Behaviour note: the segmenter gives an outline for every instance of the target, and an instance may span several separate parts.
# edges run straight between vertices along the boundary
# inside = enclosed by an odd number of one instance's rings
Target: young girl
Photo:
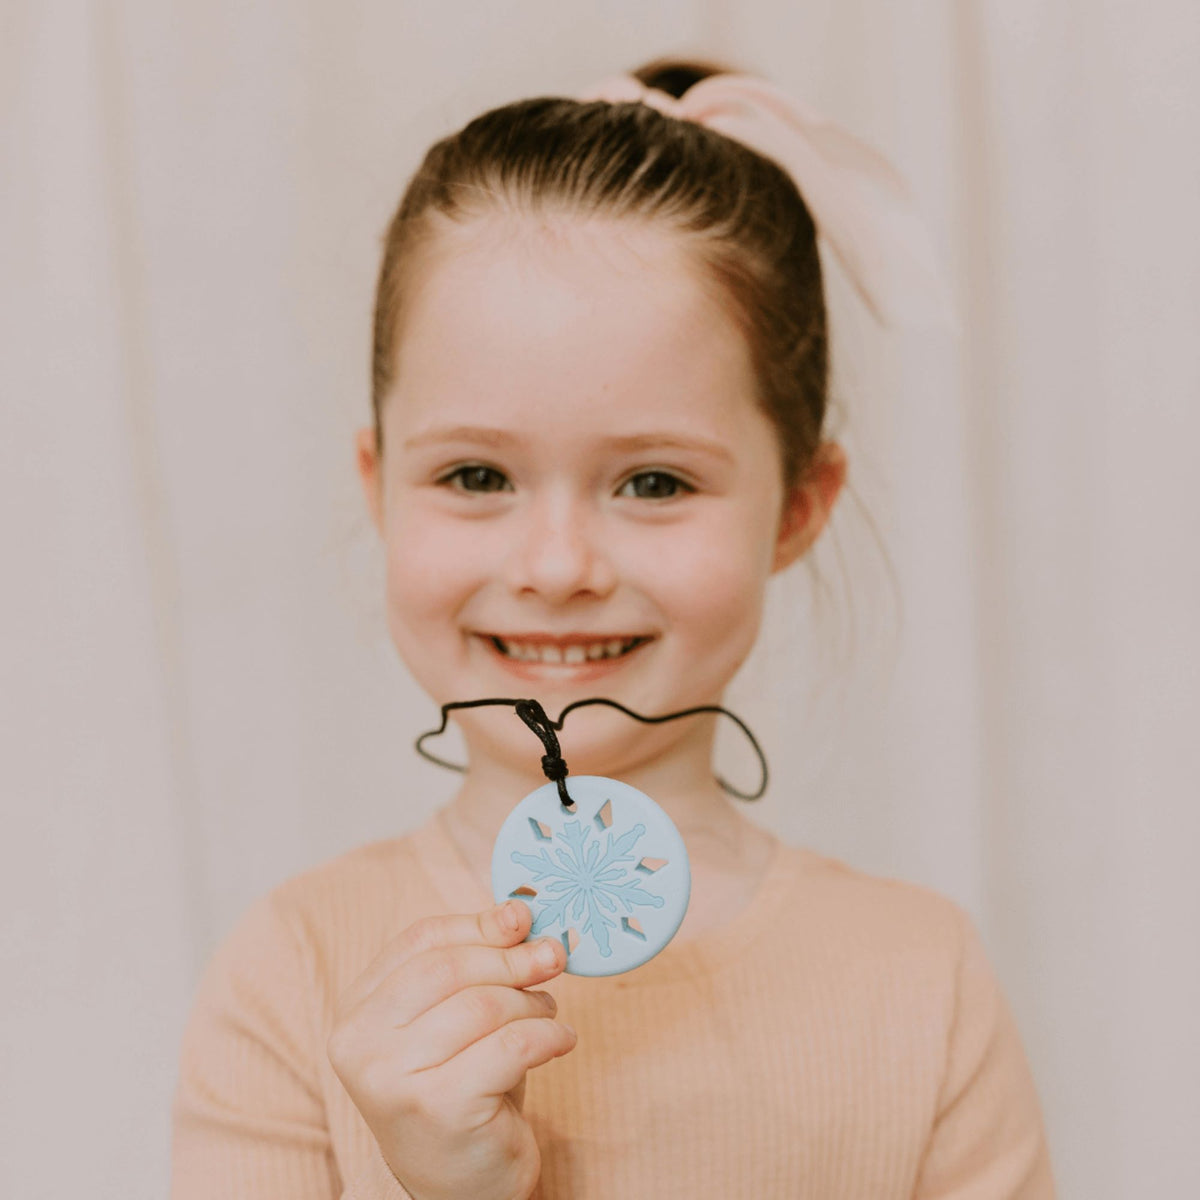
[[[507,814],[541,779],[539,746],[507,707],[459,711],[470,764],[456,798],[415,833],[359,849],[279,886],[248,911],[208,965],[186,1035],[174,1115],[173,1198],[246,1197],[262,1200],[474,1200],[709,1197],[986,1200],[1054,1194],[1037,1097],[1014,1023],[971,920],[957,904],[915,885],[875,878],[761,831],[723,793],[712,773],[714,715],[644,725],[604,706],[576,710],[562,735],[571,775],[606,775],[648,792],[681,831],[691,863],[691,903],[673,941],[637,969],[600,978],[565,973],[568,951],[560,937],[530,937],[530,907],[491,899],[491,847]],[[386,556],[387,621],[399,653],[436,703],[487,697],[537,697],[552,716],[577,699],[603,695],[647,716],[717,703],[756,639],[768,579],[803,556],[823,529],[846,476],[843,451],[822,436],[827,384],[826,316],[815,236],[828,236],[877,312],[896,308],[896,273],[887,261],[896,224],[839,200],[836,179],[849,140],[823,124],[806,141],[801,112],[763,83],[684,64],[656,64],[587,101],[541,98],[490,111],[429,151],[388,230],[375,316],[373,427],[359,434],[358,467]]]

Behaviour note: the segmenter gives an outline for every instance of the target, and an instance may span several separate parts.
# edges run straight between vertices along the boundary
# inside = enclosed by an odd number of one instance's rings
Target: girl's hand
[[[526,1071],[570,1051],[577,1041],[573,1029],[554,1020],[558,1005],[547,992],[521,990],[559,975],[566,966],[566,948],[552,937],[522,945],[532,920],[531,910],[518,900],[478,914],[443,916],[416,921],[389,943],[342,996],[327,1050],[333,1068],[373,1132],[391,1170],[415,1200],[523,1200],[534,1190],[540,1171],[540,1155],[530,1127],[522,1115]]]

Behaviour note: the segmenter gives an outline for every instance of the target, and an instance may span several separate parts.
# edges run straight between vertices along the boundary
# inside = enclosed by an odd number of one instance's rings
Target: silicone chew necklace
[[[739,792],[718,775],[717,782],[730,795],[751,801],[764,795],[769,774],[764,753],[747,725],[729,710],[712,704],[648,718],[608,698],[589,698],[568,704],[556,720],[551,720],[538,700],[491,698],[442,704],[440,726],[419,736],[415,749],[430,762],[461,772],[466,769],[425,751],[424,742],[445,732],[451,710],[509,705],[543,743],[542,769],[549,782],[525,796],[507,817],[497,837],[492,856],[492,890],[497,903],[513,897],[528,904],[535,915],[529,937],[559,936],[567,951],[567,972],[587,976],[614,975],[633,969],[658,954],[676,934],[686,912],[690,894],[690,869],[684,841],[668,815],[649,796],[628,784],[602,776],[570,776],[557,736],[570,712],[590,704],[611,707],[640,722],[654,724],[705,713],[723,714],[735,722],[748,737],[761,765],[761,783],[754,793]]]

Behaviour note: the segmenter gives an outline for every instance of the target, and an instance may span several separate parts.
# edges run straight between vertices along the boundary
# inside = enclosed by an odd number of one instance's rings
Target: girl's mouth
[[[589,678],[612,669],[654,638],[646,635],[591,636],[583,635],[563,637],[479,634],[480,639],[516,673],[523,676],[544,678],[547,674]]]

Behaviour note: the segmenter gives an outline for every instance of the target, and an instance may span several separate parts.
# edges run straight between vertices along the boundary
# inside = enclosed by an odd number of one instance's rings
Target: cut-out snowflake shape
[[[637,906],[664,907],[664,899],[645,890],[626,865],[635,862],[636,855],[629,853],[647,829],[640,822],[616,838],[609,831],[603,852],[598,841],[590,841],[593,829],[579,820],[567,821],[554,840],[564,842],[565,848],[556,846],[553,860],[546,846],[536,855],[513,851],[510,858],[533,871],[535,881],[547,880],[544,899],[532,925],[531,934],[538,934],[557,924],[567,925],[569,919],[577,922],[586,915],[580,931],[592,937],[603,957],[611,957],[610,930],[618,928],[618,905],[628,914]]]

